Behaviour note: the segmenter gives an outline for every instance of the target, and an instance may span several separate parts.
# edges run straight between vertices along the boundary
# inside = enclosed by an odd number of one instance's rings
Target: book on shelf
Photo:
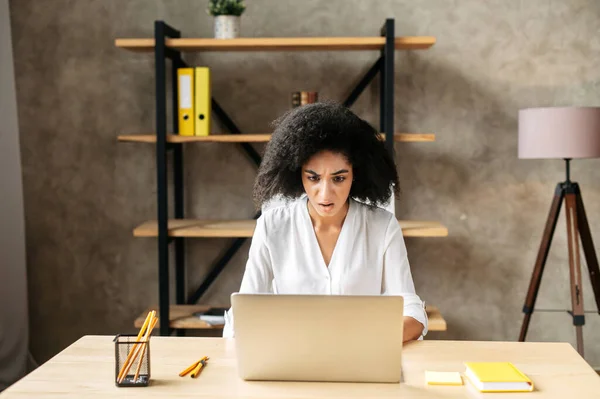
[[[225,308],[217,307],[213,307],[206,311],[193,313],[197,317],[201,320],[212,326],[219,326],[225,324],[225,312],[228,310]]]
[[[208,136],[210,129],[211,100],[210,69],[206,67],[195,67],[195,113],[196,117],[195,124],[195,136]]]
[[[177,68],[178,86],[178,116],[179,134],[183,136],[193,136],[195,132],[194,125],[194,103],[193,99],[194,85],[194,72],[193,68]]]
[[[292,108],[296,108],[296,107],[304,105],[318,102],[318,92],[314,91],[296,91],[292,92],[291,101]]]
[[[195,67],[193,68],[178,68],[177,72],[178,80],[178,114],[179,130],[178,134],[184,136],[208,136],[210,131],[211,102],[210,69],[207,67]]]

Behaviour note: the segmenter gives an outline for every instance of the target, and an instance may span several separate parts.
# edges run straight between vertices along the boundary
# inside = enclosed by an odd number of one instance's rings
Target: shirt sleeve
[[[273,293],[273,277],[272,264],[266,240],[266,230],[264,216],[260,216],[257,220],[256,226],[251,243],[249,252],[249,256],[239,291],[239,293]],[[230,338],[234,337],[234,327],[233,314],[231,309],[225,313],[225,324],[223,330],[223,337]]]
[[[386,250],[384,254],[384,259],[382,285],[382,295],[399,295],[404,297],[404,316],[409,316],[420,322],[424,328],[420,339],[425,336],[428,330],[428,321],[423,302],[416,293],[408,260],[406,247],[401,230],[397,221],[392,217],[386,233]]]

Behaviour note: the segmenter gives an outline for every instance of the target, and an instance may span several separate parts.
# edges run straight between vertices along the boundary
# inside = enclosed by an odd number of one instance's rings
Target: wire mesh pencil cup
[[[115,347],[115,383],[117,387],[139,387],[148,386],[150,378],[150,344],[149,339],[145,342],[136,341],[138,336],[118,334],[114,339]]]

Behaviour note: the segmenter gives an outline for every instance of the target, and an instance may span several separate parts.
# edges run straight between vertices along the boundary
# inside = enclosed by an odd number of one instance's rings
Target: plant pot
[[[214,26],[214,34],[216,39],[230,39],[239,37],[240,33],[240,16],[228,15],[221,15],[215,17]]]

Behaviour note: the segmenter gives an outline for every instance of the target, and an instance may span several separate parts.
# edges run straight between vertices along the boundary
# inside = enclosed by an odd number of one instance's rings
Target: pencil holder
[[[123,335],[119,334],[114,338],[115,350],[115,383],[117,387],[137,387],[148,386],[150,378],[150,340],[144,342],[136,341],[138,336],[132,335]]]

